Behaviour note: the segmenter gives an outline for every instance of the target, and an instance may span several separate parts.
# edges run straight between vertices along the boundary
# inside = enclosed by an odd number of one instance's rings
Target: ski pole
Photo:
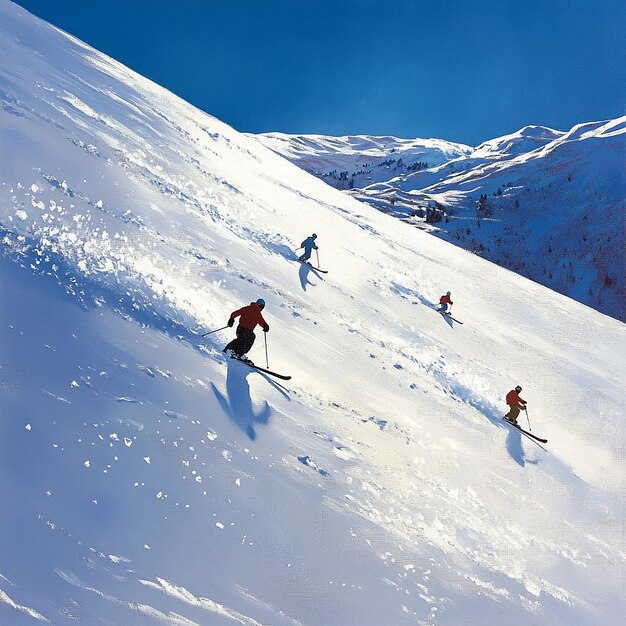
[[[318,266],[319,267],[320,267],[319,254],[317,249],[316,251],[316,255]]]
[[[533,431],[532,430],[530,422],[528,412],[528,408],[526,404],[525,406],[525,412],[527,416],[527,419],[529,427],[529,431]]]
[[[228,325],[221,328],[211,331],[208,332],[203,334],[202,337],[209,335],[224,329],[229,327],[228,326]]]
[[[266,363],[266,367],[269,369],[268,353],[267,340],[267,334],[268,333],[264,332],[265,346]]]

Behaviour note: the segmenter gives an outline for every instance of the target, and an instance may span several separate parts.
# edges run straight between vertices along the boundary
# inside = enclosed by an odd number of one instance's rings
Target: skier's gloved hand
[[[263,327],[263,331],[267,333],[268,331],[269,333],[269,328],[270,328],[268,324],[267,324]]]
[[[234,318],[229,318],[227,325],[228,327],[232,327],[234,324]]]

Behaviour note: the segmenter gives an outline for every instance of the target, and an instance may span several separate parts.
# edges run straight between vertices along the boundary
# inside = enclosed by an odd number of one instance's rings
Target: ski
[[[541,438],[525,430],[518,425],[514,424],[503,418],[502,419],[503,421],[511,426],[515,428],[527,436],[537,441],[545,444],[549,440],[542,438]]]
[[[305,261],[300,261],[298,258],[298,262],[299,262],[304,265],[306,265],[316,272],[323,273],[327,274],[328,272],[327,270],[323,270],[314,266],[313,266],[309,263]]]
[[[457,319],[452,317],[451,314],[443,311],[439,311],[438,309],[434,309],[442,315],[447,317],[459,324],[463,324],[463,322],[462,322]]]
[[[283,380],[290,380],[292,377],[289,375],[283,375],[261,367],[249,362],[244,361],[236,357],[231,357],[232,359],[237,361],[251,368]]]

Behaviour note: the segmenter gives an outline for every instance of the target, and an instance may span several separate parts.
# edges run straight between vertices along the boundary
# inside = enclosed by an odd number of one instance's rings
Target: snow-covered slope
[[[475,158],[491,158],[496,157],[502,159],[508,159],[526,153],[530,152],[547,144],[563,136],[564,132],[541,126],[531,125],[525,127],[514,133],[500,137],[484,142],[478,146],[472,151],[471,156]]]
[[[451,160],[468,155],[472,149],[462,144],[436,139],[404,139],[388,136],[369,136],[365,135],[337,137],[318,135],[290,135],[282,133],[266,133],[251,136],[257,138],[264,145],[285,157],[306,171],[317,176],[337,189],[361,188],[377,182],[385,181],[430,167],[436,167]]]
[[[624,611],[621,536],[624,437],[622,405],[623,325],[582,305],[376,211],[324,184],[257,143],[5,0],[0,0],[1,90],[0,224],[2,229],[0,348],[2,419],[0,423],[0,624],[243,625],[564,625],[618,624]],[[202,339],[199,334],[224,325],[231,310],[260,296],[267,300],[269,366],[294,377],[286,385],[221,357],[221,346],[234,335],[230,329]],[[517,382],[523,384],[534,431],[550,439],[545,451],[501,422],[503,395]],[[317,231],[324,277],[293,261],[292,251],[313,230]],[[459,325],[438,315],[431,306],[445,289],[452,289]],[[264,364],[263,337],[259,337],[250,357]]]
[[[581,124],[542,147],[513,158],[482,165],[421,190],[446,206],[455,216],[446,227],[445,236],[450,240],[456,240],[485,257],[621,320],[626,320],[624,272],[624,239],[623,220],[626,209],[626,116],[615,120]],[[476,211],[480,194],[485,194],[485,210]]]
[[[566,133],[541,126],[527,126],[514,133],[488,141],[457,156],[438,162],[427,159],[429,167],[412,171],[387,165],[387,175],[344,179],[339,188],[349,188],[352,196],[382,211],[401,218],[549,287],[621,320],[626,319],[623,262],[624,241],[622,224],[626,203],[626,130],[624,117],[613,120],[580,124]],[[298,150],[298,137],[282,136],[281,142],[270,143],[271,147],[311,173],[319,176],[321,170],[315,165],[316,148],[321,153],[327,170],[343,168],[348,138],[320,138],[305,160]],[[424,226],[427,208],[437,208],[442,220]],[[488,214],[477,213],[477,203],[482,194],[488,195]],[[336,186],[336,181],[324,176],[324,180]],[[262,143],[268,143],[266,135],[259,135]],[[357,159],[358,155],[351,151],[350,158]]]

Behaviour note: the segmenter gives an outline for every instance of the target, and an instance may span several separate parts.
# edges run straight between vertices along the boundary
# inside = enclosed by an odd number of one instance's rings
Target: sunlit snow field
[[[0,236],[2,240],[0,338],[0,624],[223,625],[570,625],[618,624],[623,613],[623,324],[354,201],[179,98],[5,0],[0,0],[0,101]],[[285,383],[223,358],[220,348],[234,336],[230,328],[203,339],[200,334],[225,325],[231,311],[261,296],[267,301],[269,368],[293,377]],[[523,385],[533,431],[550,440],[542,449],[502,422],[505,393],[517,383]],[[294,248],[316,231],[323,276],[295,261]],[[454,323],[433,310],[440,294],[452,290]],[[265,367],[263,336],[259,333],[250,358]]]

